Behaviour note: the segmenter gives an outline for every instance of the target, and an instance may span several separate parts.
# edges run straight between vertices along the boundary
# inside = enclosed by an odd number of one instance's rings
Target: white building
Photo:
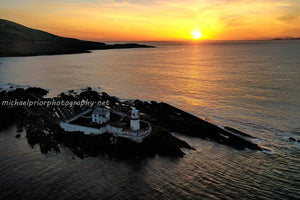
[[[70,119],[60,123],[61,128],[62,128],[66,131],[73,132],[80,131],[87,135],[93,134],[95,135],[99,134],[110,133],[117,137],[121,137],[129,139],[138,143],[141,143],[145,137],[152,133],[152,129],[151,124],[145,121],[141,121],[138,111],[135,109],[132,110],[130,116],[126,116],[126,114],[120,112],[113,109],[99,108],[90,108],[84,112]],[[126,127],[126,122],[119,120],[112,121],[110,118],[111,113],[120,116],[121,119],[129,117],[130,121],[130,127]],[[85,120],[90,119],[92,123],[99,124],[99,127],[91,125],[92,124],[88,125],[85,121],[85,123],[75,123],[73,122],[83,117]],[[141,129],[141,122],[143,125]]]
[[[94,122],[98,124],[103,124],[107,123],[110,119],[110,114],[109,110],[102,108],[96,108],[92,113],[92,122]]]

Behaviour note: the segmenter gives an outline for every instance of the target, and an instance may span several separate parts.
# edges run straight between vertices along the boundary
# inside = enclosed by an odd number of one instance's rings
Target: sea
[[[181,135],[174,132],[175,136],[189,143],[195,150],[182,149],[186,155],[182,158],[173,158],[158,156],[141,160],[121,160],[104,156],[81,159],[75,156],[70,150],[62,145],[60,155],[53,152],[41,155],[38,144],[32,148],[27,142],[26,133],[22,131],[20,139],[15,138],[16,130],[14,126],[0,132],[0,199],[73,199],[117,199],[167,199],[246,199],[300,199],[300,41],[220,41],[198,42],[141,42],[157,48],[100,50],[82,54],[26,57],[14,57],[0,58],[0,88],[8,90],[12,87],[34,86],[49,89],[49,97],[71,90],[79,91],[87,87],[113,95],[123,99],[137,99],[165,102],[222,127],[229,126],[245,132],[255,137],[252,141],[269,151],[238,150],[207,140]],[[291,141],[290,137],[298,139],[299,142]]]

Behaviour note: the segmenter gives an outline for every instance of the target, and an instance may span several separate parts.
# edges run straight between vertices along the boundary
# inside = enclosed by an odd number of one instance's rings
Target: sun
[[[203,35],[201,31],[200,32],[199,28],[195,28],[194,30],[190,32],[192,35],[194,40],[195,39],[200,39]]]

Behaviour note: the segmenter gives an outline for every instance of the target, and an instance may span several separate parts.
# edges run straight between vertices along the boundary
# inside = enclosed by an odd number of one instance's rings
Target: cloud
[[[292,22],[299,20],[299,18],[300,16],[295,14],[291,14],[290,13],[282,15],[279,17],[277,18],[282,21],[287,23]]]

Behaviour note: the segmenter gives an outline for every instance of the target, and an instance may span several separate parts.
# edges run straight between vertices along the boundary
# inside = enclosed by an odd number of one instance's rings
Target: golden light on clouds
[[[154,0],[70,0],[66,1],[62,0],[1,0],[0,17],[6,19],[34,28],[68,37],[74,37],[87,40],[106,41],[144,41],[149,40],[156,41],[204,39],[223,40],[248,39],[261,39],[285,36],[300,37],[300,5],[299,0],[263,0],[259,1],[241,0],[213,0],[209,1],[199,0],[189,0],[185,1],[175,0],[166,0],[164,1]],[[197,32],[195,27],[199,27]]]

